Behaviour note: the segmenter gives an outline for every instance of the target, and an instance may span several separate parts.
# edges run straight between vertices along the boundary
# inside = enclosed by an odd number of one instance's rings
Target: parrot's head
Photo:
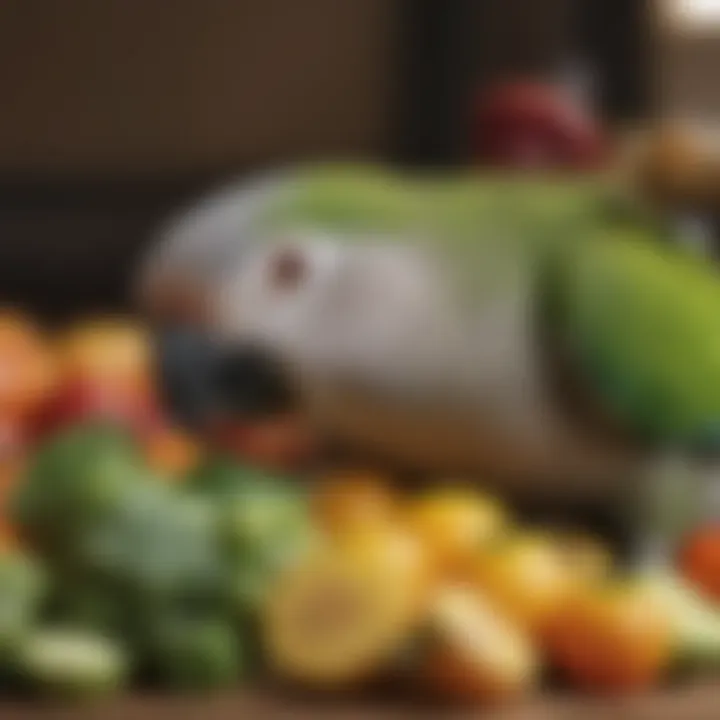
[[[227,269],[214,292],[207,328],[218,345],[261,349],[286,367],[286,372],[299,380],[316,376],[337,377],[349,381],[366,382],[369,374],[382,367],[384,372],[392,372],[401,352],[406,356],[421,337],[424,341],[438,314],[440,296],[437,269],[422,250],[422,245],[385,237],[341,238],[333,233],[299,233],[260,245],[248,251],[236,265]]]
[[[405,373],[409,358],[422,358],[432,319],[439,312],[436,271],[417,245],[382,237],[348,238],[329,233],[297,232],[246,244],[193,296],[191,284],[180,282],[187,294],[175,292],[177,315],[164,315],[161,349],[165,387],[176,376],[175,398],[184,396],[193,384],[206,383],[206,404],[221,402],[229,412],[263,413],[302,403],[305,388],[319,378],[368,386],[378,382],[390,383]],[[154,306],[163,312],[167,309],[159,301]]]

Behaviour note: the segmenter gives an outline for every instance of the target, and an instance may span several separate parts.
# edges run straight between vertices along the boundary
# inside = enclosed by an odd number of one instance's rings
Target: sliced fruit
[[[320,480],[314,491],[313,504],[314,516],[323,528],[332,533],[343,532],[352,529],[389,523],[396,517],[396,500],[390,488],[390,484],[387,480],[372,473],[354,472],[342,472]]]
[[[489,596],[512,618],[533,633],[542,632],[542,627],[575,588],[577,579],[566,559],[559,551],[551,535],[537,534],[519,534],[479,554],[474,564],[473,583],[480,592]]]
[[[679,560],[681,570],[688,580],[715,602],[720,603],[720,522],[699,528],[688,537],[681,549]]]
[[[428,636],[424,651],[427,655],[424,662],[426,676],[434,689],[449,699],[493,704],[527,694],[537,686],[541,667],[536,649],[527,635],[510,621],[487,599],[464,588],[444,588],[438,595],[431,611]]]
[[[429,552],[435,556],[439,565],[450,575],[464,570],[481,549],[494,540],[505,530],[508,521],[504,508],[494,499],[475,491],[463,488],[445,488],[422,495],[409,503],[405,517],[408,527],[423,541]]]
[[[401,582],[390,582],[386,568],[378,568],[375,562],[357,560],[338,548],[328,546],[285,571],[267,599],[263,621],[263,634],[266,653],[272,669],[281,677],[291,681],[326,688],[351,685],[367,680],[380,670],[396,655],[407,639],[417,621],[416,603],[413,590]]]
[[[673,655],[673,631],[670,613],[652,589],[639,582],[630,581],[603,585],[576,595],[559,611],[546,629],[546,650],[556,665],[574,685],[583,690],[601,693],[623,693],[647,689],[660,682],[671,664]]]

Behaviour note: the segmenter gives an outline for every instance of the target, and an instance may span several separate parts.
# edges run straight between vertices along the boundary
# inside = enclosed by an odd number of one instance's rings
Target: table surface
[[[364,718],[379,720],[398,718],[436,717],[448,720],[481,717],[485,720],[716,720],[720,717],[720,682],[716,681],[666,691],[647,696],[610,700],[546,697],[493,711],[484,709],[435,709],[399,702],[362,701],[324,702],[294,699],[267,692],[248,692],[209,697],[127,697],[80,709],[43,706],[28,702],[0,703],[0,716],[5,720],[163,720],[218,720],[246,718],[256,720],[357,720]]]

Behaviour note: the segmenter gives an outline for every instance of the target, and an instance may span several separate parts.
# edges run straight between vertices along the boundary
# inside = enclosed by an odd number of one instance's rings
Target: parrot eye
[[[297,288],[302,282],[306,276],[308,271],[306,260],[302,253],[298,250],[293,248],[286,248],[277,253],[271,262],[270,269],[270,280],[273,287],[279,290],[292,290]]]

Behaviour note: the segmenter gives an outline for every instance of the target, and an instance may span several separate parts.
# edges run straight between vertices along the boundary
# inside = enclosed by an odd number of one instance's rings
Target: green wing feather
[[[675,446],[710,446],[720,440],[720,276],[711,265],[676,248],[658,243],[646,231],[614,230],[598,234],[593,240],[576,245],[566,256],[560,296],[562,303],[562,331],[584,377],[596,389],[598,397],[614,415],[650,440]]]

